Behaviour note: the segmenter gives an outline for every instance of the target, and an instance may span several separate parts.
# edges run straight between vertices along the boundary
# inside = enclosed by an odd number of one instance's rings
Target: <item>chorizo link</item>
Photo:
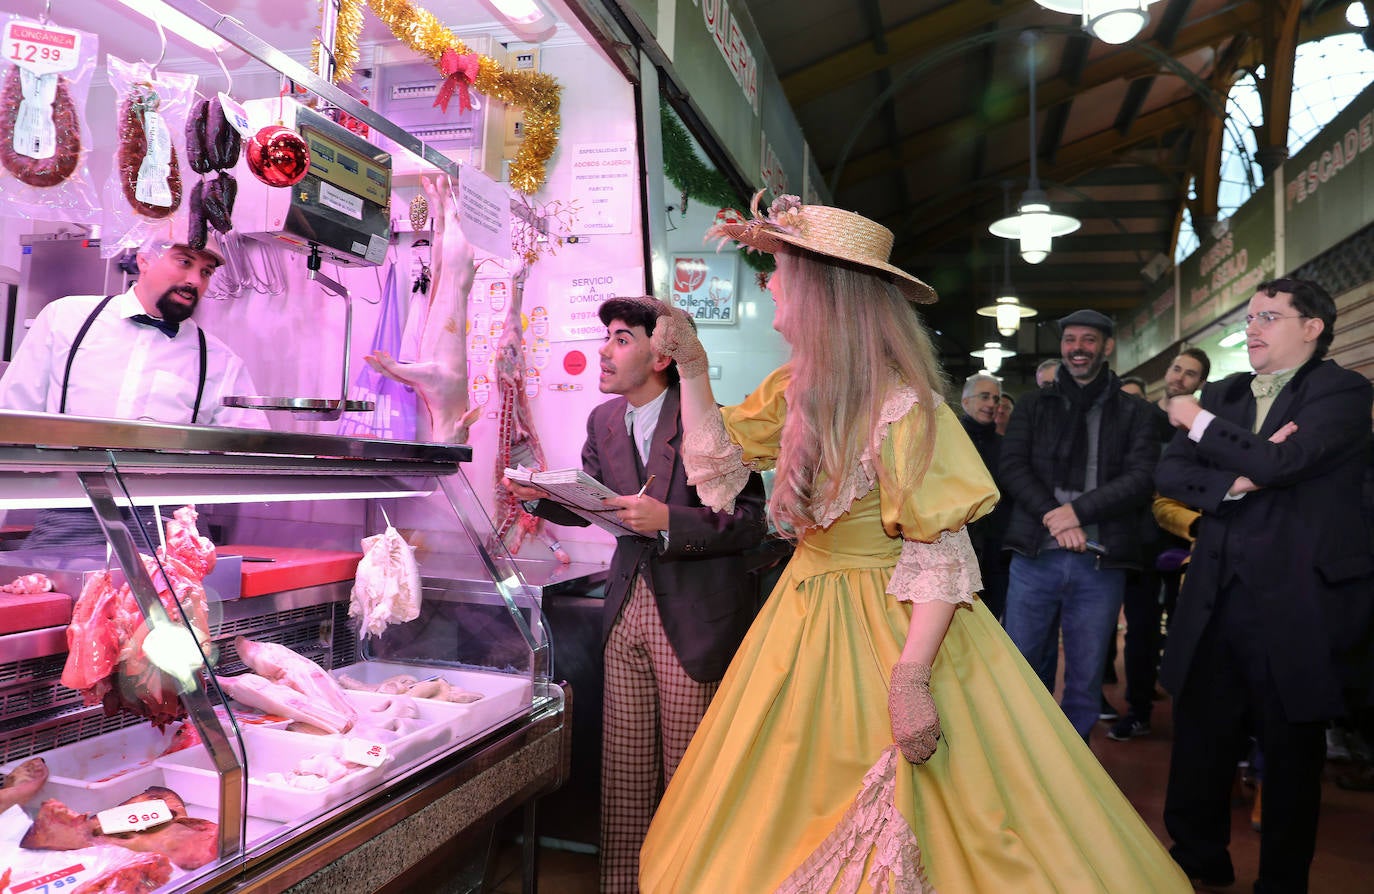
[[[168,184],[172,199],[170,207],[163,207],[149,204],[136,199],[136,191],[139,172],[148,150],[147,138],[143,120],[143,109],[153,97],[139,88],[135,88],[121,105],[118,155],[117,160],[120,183],[126,199],[137,213],[150,218],[159,219],[168,217],[179,207],[182,197],[182,184],[175,147],[170,147],[169,171]]]
[[[62,182],[72,175],[78,164],[81,148],[79,123],[75,106],[71,98],[68,79],[59,75],[52,110],[56,139],[55,153],[47,159],[35,159],[16,151],[13,145],[14,133],[23,97],[22,80],[19,66],[11,66],[0,94],[0,164],[23,183],[36,187],[52,187]]]

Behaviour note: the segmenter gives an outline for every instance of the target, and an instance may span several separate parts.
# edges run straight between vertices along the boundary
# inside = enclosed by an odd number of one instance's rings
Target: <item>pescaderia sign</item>
[[[1369,86],[1306,146],[1282,165],[1285,220],[1284,234],[1285,265],[1290,271],[1297,268],[1374,221],[1374,86]]]

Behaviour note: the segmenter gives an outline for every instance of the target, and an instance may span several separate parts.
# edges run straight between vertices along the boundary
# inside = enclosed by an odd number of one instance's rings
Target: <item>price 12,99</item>
[[[5,24],[0,53],[9,62],[39,74],[45,74],[70,71],[76,67],[79,57],[81,35],[76,31],[12,20]]]

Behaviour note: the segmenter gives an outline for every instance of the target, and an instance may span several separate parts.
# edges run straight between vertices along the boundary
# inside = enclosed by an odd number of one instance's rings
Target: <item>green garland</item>
[[[691,139],[686,129],[666,103],[661,103],[660,109],[663,157],[666,176],[678,190],[691,199],[717,209],[733,208],[747,219],[748,215],[741,209],[739,199],[723,175],[700,159],[693,149]],[[769,273],[776,267],[772,254],[741,250],[740,255],[748,266],[761,273]]]

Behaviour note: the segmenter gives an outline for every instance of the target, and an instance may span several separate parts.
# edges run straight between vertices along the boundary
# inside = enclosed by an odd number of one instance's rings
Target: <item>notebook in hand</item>
[[[621,496],[579,468],[539,471],[533,471],[522,467],[506,468],[503,475],[510,480],[539,487],[548,493],[551,499],[588,521],[601,527],[616,536],[647,536],[620,524],[614,517],[615,510],[604,506],[602,502],[605,498]]]

